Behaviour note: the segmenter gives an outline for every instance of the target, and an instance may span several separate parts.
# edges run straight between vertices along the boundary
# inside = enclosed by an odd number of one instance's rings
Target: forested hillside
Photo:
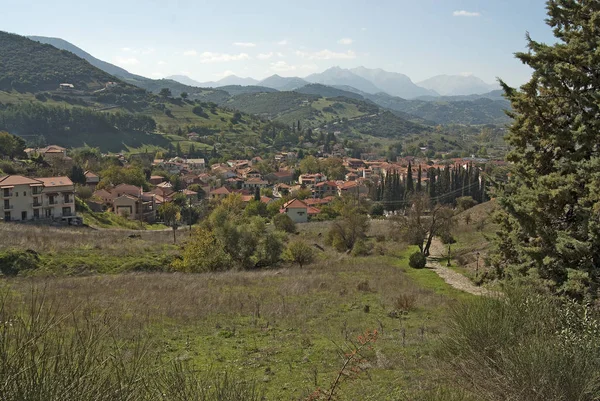
[[[116,81],[117,79],[101,70],[94,67],[86,61],[67,51],[59,51],[52,46],[39,43],[20,36],[0,31],[0,90],[8,91],[12,90],[34,92],[46,90],[56,90],[61,83],[69,83],[75,86],[75,89],[90,90],[103,88],[107,82]]]

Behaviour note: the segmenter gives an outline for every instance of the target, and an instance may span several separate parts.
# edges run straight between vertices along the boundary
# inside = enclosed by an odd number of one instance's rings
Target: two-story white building
[[[31,178],[15,175],[0,177],[0,212],[5,221],[22,221],[42,219],[69,219],[75,217],[75,192],[74,185],[68,177]]]

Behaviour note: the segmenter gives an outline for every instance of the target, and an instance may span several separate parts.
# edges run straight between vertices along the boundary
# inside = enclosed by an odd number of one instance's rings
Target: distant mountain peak
[[[472,74],[471,75],[463,74],[459,75],[438,75],[421,82],[418,85],[435,91],[444,96],[458,96],[487,93],[494,90],[499,89],[499,85],[495,84],[489,84]]]

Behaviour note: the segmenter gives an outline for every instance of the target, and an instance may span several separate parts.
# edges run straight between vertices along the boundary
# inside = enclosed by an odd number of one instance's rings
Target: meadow
[[[470,297],[449,287],[432,271],[409,269],[407,259],[413,248],[390,241],[378,243],[378,252],[366,257],[353,257],[333,251],[321,242],[324,223],[301,225],[299,236],[324,248],[316,262],[302,269],[286,265],[266,270],[200,274],[187,274],[143,271],[122,267],[134,260],[146,259],[164,263],[177,255],[179,248],[172,245],[170,232],[141,232],[139,238],[129,238],[125,232],[28,227],[0,224],[0,251],[15,248],[30,249],[53,261],[39,274],[2,280],[6,309],[13,310],[19,305],[33,305],[40,296],[47,307],[43,313],[59,317],[67,333],[82,323],[82,316],[101,316],[111,324],[111,337],[125,348],[137,336],[146,342],[150,359],[164,364],[183,363],[201,377],[224,372],[256,387],[267,400],[304,400],[318,388],[328,389],[339,373],[349,352],[357,345],[359,336],[377,330],[377,339],[356,367],[359,375],[349,375],[339,388],[339,400],[392,400],[469,399],[452,385],[435,355],[446,326],[445,317],[452,306]],[[385,221],[373,223],[372,235],[385,232]]]

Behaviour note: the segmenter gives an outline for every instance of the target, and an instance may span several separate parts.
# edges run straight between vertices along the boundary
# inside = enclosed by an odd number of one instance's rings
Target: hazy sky
[[[550,28],[545,25],[545,2],[541,0],[320,0],[285,1],[249,0],[148,0],[144,1],[116,0],[88,1],[66,0],[0,0],[1,19],[0,29],[18,34],[48,36],[63,38],[99,58],[120,66],[133,73],[155,78],[176,74],[184,74],[200,81],[215,80],[229,74],[262,78],[276,73],[283,76],[304,76],[337,65],[348,68],[362,65],[407,74],[416,82],[440,74],[475,74],[489,83],[499,76],[514,86],[526,82],[530,71],[512,56],[514,52],[524,50],[526,30],[536,39],[547,43],[553,40]]]

